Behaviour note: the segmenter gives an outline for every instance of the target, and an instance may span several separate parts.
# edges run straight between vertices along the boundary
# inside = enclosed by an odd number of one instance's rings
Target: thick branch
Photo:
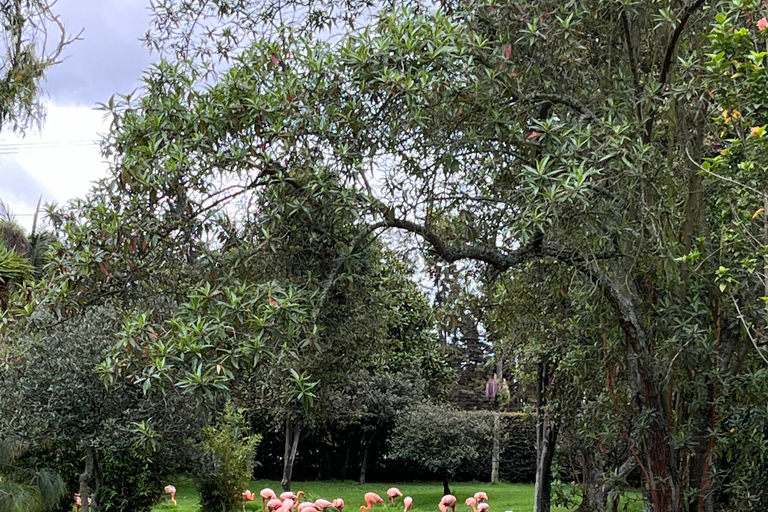
[[[674,32],[667,48],[659,80],[661,88],[666,85],[673,60],[678,41],[691,15],[703,6],[706,0],[696,0],[687,6],[684,10],[679,23]]]
[[[540,254],[542,244],[540,237],[535,239],[530,243],[511,253],[507,253],[480,245],[468,245],[454,246],[446,244],[442,238],[430,229],[422,225],[404,219],[388,218],[386,222],[387,226],[405,230],[418,235],[428,242],[439,256],[445,261],[450,263],[461,260],[473,260],[485,262],[503,271],[523,263]]]
[[[596,117],[592,111],[576,99],[570,96],[564,96],[552,94],[537,94],[530,99],[534,102],[545,102],[553,104],[560,104],[568,107],[584,116],[590,120],[595,120]]]
[[[680,38],[692,14],[702,7],[706,0],[695,0],[684,9],[678,25],[675,29],[666,50],[665,56],[662,65],[659,81],[659,88],[662,92],[668,82],[677,45]],[[644,133],[644,139],[646,143],[650,141],[657,110],[654,110],[649,116],[646,122]]]

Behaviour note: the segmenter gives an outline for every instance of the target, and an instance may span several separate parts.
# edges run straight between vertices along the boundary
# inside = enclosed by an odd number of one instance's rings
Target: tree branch
[[[580,102],[571,96],[564,96],[552,94],[539,94],[532,97],[530,101],[537,102],[547,102],[553,104],[559,104],[564,105],[583,115],[589,120],[593,120],[597,119],[593,112]]]
[[[695,0],[686,7],[684,9],[678,25],[675,29],[666,50],[665,56],[662,65],[659,81],[659,89],[662,90],[668,81],[677,44],[692,14],[703,6],[706,0]],[[649,116],[646,122],[644,133],[644,139],[646,143],[650,142],[653,127],[655,120],[656,109]]]
[[[541,235],[530,243],[511,253],[506,253],[494,248],[478,245],[468,245],[454,246],[446,244],[444,240],[429,228],[411,221],[390,217],[385,220],[387,226],[405,230],[418,235],[428,242],[436,253],[444,260],[450,263],[465,259],[480,261],[490,264],[502,271],[519,265],[538,255],[541,255],[542,241]]]

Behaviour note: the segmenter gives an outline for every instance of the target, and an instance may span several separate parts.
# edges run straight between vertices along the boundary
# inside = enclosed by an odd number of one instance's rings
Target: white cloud
[[[21,224],[27,228],[31,226],[35,200],[29,200],[42,195],[44,202],[54,201],[62,203],[74,198],[84,196],[94,181],[106,176],[108,167],[100,153],[97,141],[108,128],[108,124],[103,118],[103,113],[88,107],[61,107],[50,102],[45,124],[40,134],[29,134],[24,138],[8,133],[0,134],[0,199],[8,203],[12,212],[16,214]]]

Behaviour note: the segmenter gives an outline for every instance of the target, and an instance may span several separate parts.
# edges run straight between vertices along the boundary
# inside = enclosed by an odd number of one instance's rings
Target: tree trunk
[[[362,445],[361,460],[359,478],[359,485],[365,485],[366,481],[366,473],[368,453],[369,449],[370,441],[366,441],[365,433],[363,433],[362,440]]]
[[[539,365],[537,380],[537,422],[536,426],[537,444],[537,460],[535,480],[534,512],[550,512],[551,504],[551,466],[554,455],[558,426],[550,423],[545,411],[546,401],[546,390],[549,378],[549,363],[543,360]]]
[[[86,450],[85,467],[83,472],[79,478],[79,492],[82,504],[81,512],[90,512],[91,509],[89,505],[89,483],[92,477],[94,466],[94,457],[93,453],[94,449],[89,446]]]
[[[500,462],[500,449],[501,427],[501,417],[498,411],[494,417],[493,436],[493,442],[491,468],[491,484],[498,484],[500,480],[499,472]],[[496,357],[496,372],[498,380],[503,383],[503,360],[500,347],[495,347]]]
[[[539,430],[543,430],[540,435],[537,432],[537,438],[541,436],[541,441],[537,447],[537,463],[535,485],[534,508],[534,512],[550,512],[551,506],[551,467],[554,454],[557,434],[557,425],[547,425],[546,422],[542,422]]]
[[[501,414],[497,412],[494,417],[493,436],[492,461],[491,470],[491,484],[498,484],[500,480],[499,476],[500,456],[501,419]]]
[[[292,474],[294,464],[297,451],[300,434],[300,426],[288,418],[286,422],[284,460],[283,474],[281,484],[282,491],[286,492],[291,490]]]
[[[443,486],[444,490],[444,495],[452,494],[451,493],[451,492],[449,484],[449,480],[447,475],[444,475],[442,479]]]
[[[340,476],[341,480],[346,480],[351,452],[351,443],[347,442],[345,444],[345,453],[343,461],[340,470],[341,474]]]

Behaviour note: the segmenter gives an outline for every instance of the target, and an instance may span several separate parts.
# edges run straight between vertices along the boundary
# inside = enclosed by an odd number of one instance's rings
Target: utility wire
[[[21,152],[40,151],[46,151],[73,148],[90,147],[95,147],[99,140],[63,140],[61,141],[38,142],[16,143],[0,143],[0,155],[5,155],[16,154]]]

